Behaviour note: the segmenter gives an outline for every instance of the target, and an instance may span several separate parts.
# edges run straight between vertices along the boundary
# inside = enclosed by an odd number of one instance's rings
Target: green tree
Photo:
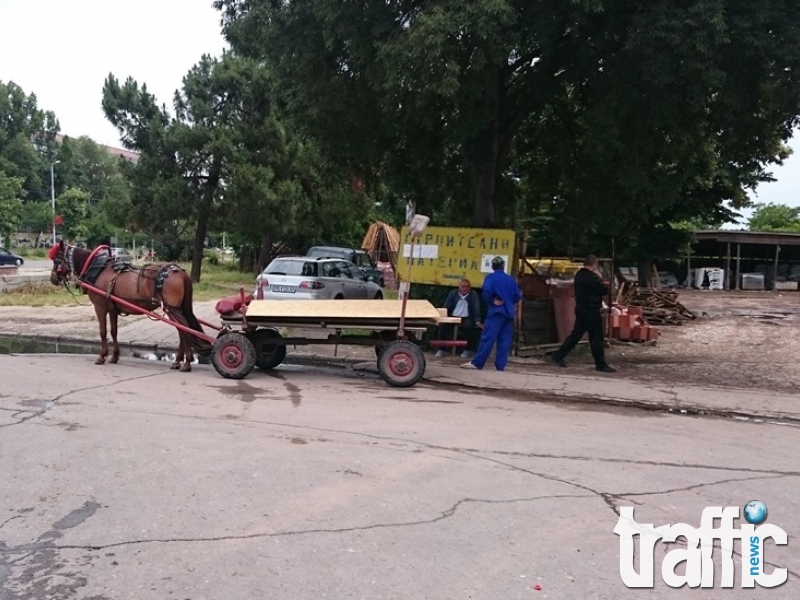
[[[23,178],[22,199],[47,197],[49,188],[49,162],[55,154],[55,137],[59,129],[58,121],[52,112],[38,109],[36,94],[26,94],[19,86],[12,82],[5,83],[0,80],[0,172],[12,177],[19,177]]]
[[[52,226],[53,216],[51,203],[42,201],[28,201],[23,204],[19,226],[24,231],[36,233],[35,246],[38,247],[41,241],[41,236],[45,232]]]
[[[68,188],[66,191],[56,198],[56,214],[62,216],[61,235],[67,240],[85,239],[88,229],[89,212],[90,208],[89,204],[90,196],[88,193],[76,188]]]
[[[11,236],[16,232],[21,218],[22,210],[22,203],[20,196],[24,180],[18,177],[7,177],[0,171],[0,235],[3,239],[5,244],[10,245]]]
[[[64,137],[58,149],[57,159],[61,162],[56,166],[60,183],[64,188],[75,187],[89,194],[89,205],[97,209],[103,201],[125,202],[129,194],[129,185],[123,176],[121,167],[123,159],[112,155],[103,147],[85,136],[76,139]]]
[[[131,79],[122,84],[111,74],[105,83],[103,104],[108,118],[120,131],[125,145],[142,153],[138,164],[130,170],[134,189],[126,213],[142,229],[164,235],[172,228],[172,237],[184,238],[192,230],[192,278],[199,281],[205,238],[217,228],[235,232],[263,248],[259,262],[267,261],[274,243],[290,237],[307,236],[321,229],[321,224],[339,222],[369,211],[369,201],[347,190],[343,177],[324,163],[313,142],[294,133],[290,124],[281,120],[272,101],[272,84],[268,70],[256,62],[226,53],[218,60],[206,56],[188,73],[174,99],[174,117],[156,104],[155,98]]]
[[[477,226],[514,224],[513,220],[544,211],[558,219],[562,240],[574,247],[609,247],[610,238],[639,249],[643,261],[653,252],[664,253],[681,237],[669,224],[694,218],[714,221],[727,218],[726,205],[738,210],[749,203],[749,192],[770,177],[766,167],[782,162],[800,104],[800,81],[794,76],[800,48],[800,5],[792,0],[755,4],[739,0],[706,0],[635,2],[631,0],[576,0],[572,2],[508,0],[396,0],[353,3],[330,0],[217,0],[214,5],[222,11],[225,34],[234,50],[273,65],[286,108],[319,137],[326,153],[373,184],[380,178],[400,197],[413,199],[428,213]]]
[[[800,233],[800,208],[782,204],[770,203],[761,203],[755,205],[755,209],[748,221],[748,227],[750,231],[775,232],[785,232]]]

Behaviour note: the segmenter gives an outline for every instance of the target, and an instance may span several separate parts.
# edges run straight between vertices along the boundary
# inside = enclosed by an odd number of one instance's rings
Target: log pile
[[[666,325],[681,325],[686,321],[696,319],[696,315],[679,302],[677,292],[647,288],[640,288],[637,283],[625,282],[619,288],[616,298],[616,303],[621,305],[642,307],[643,315],[648,323]]]

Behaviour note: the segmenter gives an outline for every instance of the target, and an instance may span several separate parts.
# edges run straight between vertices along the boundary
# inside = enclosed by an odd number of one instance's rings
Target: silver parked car
[[[256,279],[255,297],[267,299],[384,299],[381,287],[351,262],[340,259],[303,257],[280,257],[273,260]]]

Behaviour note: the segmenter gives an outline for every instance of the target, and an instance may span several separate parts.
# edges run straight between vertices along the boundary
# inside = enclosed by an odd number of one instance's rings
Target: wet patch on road
[[[53,527],[58,530],[69,529],[79,526],[89,518],[92,517],[101,506],[99,503],[92,501],[87,501],[83,506],[72,511],[54,524]]]

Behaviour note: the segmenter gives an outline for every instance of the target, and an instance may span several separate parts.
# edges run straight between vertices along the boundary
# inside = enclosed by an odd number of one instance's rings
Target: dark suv
[[[368,254],[364,250],[344,247],[320,246],[314,246],[308,250],[306,257],[323,258],[339,258],[351,262],[361,269],[368,277],[372,281],[384,288],[385,284],[383,273],[377,267]]]

